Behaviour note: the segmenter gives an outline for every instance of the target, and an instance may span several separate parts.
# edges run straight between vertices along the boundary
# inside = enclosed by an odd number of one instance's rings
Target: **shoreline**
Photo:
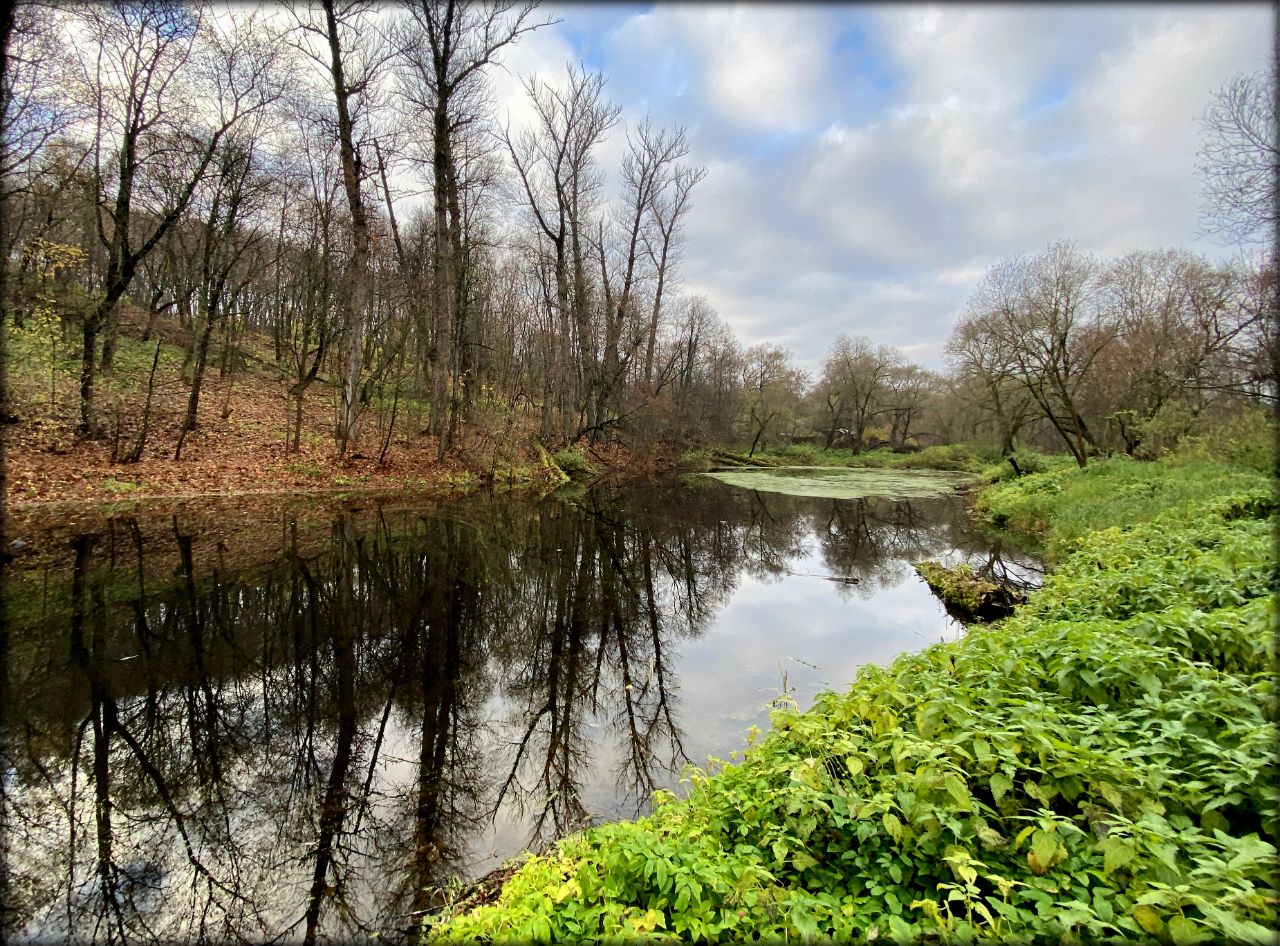
[[[952,885],[932,865],[975,856],[1006,885],[1002,893],[976,889],[980,904],[998,897],[1014,933],[1037,939],[1106,929],[1139,938],[1180,920],[1211,939],[1233,928],[1260,937],[1275,915],[1244,908],[1194,916],[1142,911],[1144,892],[1165,863],[1145,849],[1131,849],[1131,868],[1112,877],[1094,829],[1098,813],[1122,823],[1135,821],[1159,763],[1132,770],[1134,744],[1189,707],[1213,715],[1220,690],[1233,698],[1268,661],[1264,643],[1275,614],[1267,563],[1275,513],[1275,495],[1249,468],[1190,461],[1136,466],[1104,461],[1088,472],[1063,469],[1060,490],[1044,491],[1036,478],[991,484],[977,491],[975,513],[1070,544],[1050,580],[1005,620],[860,674],[851,686],[807,711],[777,715],[767,735],[733,764],[706,769],[684,797],[665,796],[651,815],[569,834],[546,852],[482,880],[477,904],[464,897],[423,923],[426,942],[537,938],[549,942],[605,937],[651,925],[698,940],[804,934],[841,940],[885,929],[901,942],[934,934],[937,919],[914,908]],[[1223,791],[1212,779],[1214,752],[1207,749],[1185,763],[1208,780],[1162,785],[1159,818],[1190,818]],[[919,773],[903,775],[897,746],[905,740],[930,751],[950,746],[929,772],[943,783],[925,804],[876,809],[876,800],[919,784]],[[1180,837],[1177,855],[1201,862],[1234,837],[1245,838],[1266,792],[1256,791],[1220,825]],[[1095,729],[1100,711],[1116,717],[1111,736],[1091,749],[1102,768],[1077,777],[1069,753],[1036,764],[1026,746],[1056,747]],[[1242,746],[1269,727],[1257,688],[1238,709],[1239,724],[1214,742]],[[1040,902],[1065,909],[1082,870],[1106,899],[1062,925],[1047,919]],[[955,820],[950,852],[925,843],[942,816]],[[1234,568],[1229,595],[1206,578],[1243,554],[1250,567]],[[740,877],[748,870],[765,870],[753,904],[738,896]],[[1230,883],[1237,898],[1268,889],[1256,871]],[[967,708],[955,718],[919,715],[944,697]],[[1154,564],[1172,558],[1182,564],[1186,580],[1166,583]],[[1114,707],[1145,706],[1151,718],[1135,728]],[[1213,634],[1183,622],[1188,608],[1202,613]],[[700,887],[694,896],[679,879],[695,864]],[[1139,510],[1130,507],[1136,484],[1153,498]],[[1055,796],[1083,801],[1066,812],[1050,807]],[[970,719],[1000,721],[995,727],[970,725]],[[902,708],[887,712],[886,693]],[[850,864],[847,851],[869,852]],[[1051,733],[1037,720],[1054,719]]]

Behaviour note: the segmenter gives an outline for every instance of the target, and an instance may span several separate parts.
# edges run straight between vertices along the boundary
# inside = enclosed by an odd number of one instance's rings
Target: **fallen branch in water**
[[[810,573],[803,573],[788,571],[787,574],[791,576],[804,577],[812,577],[837,583],[844,584],[855,584],[860,582],[860,578],[853,576],[825,575]]]

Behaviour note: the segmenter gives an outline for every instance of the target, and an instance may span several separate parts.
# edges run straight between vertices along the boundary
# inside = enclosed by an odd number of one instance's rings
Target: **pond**
[[[368,938],[405,939],[419,914],[440,904],[452,883],[481,876],[510,856],[591,823],[644,813],[655,788],[679,789],[684,766],[732,756],[779,704],[809,705],[820,690],[847,686],[859,668],[963,633],[909,566],[922,558],[968,559],[999,567],[1007,555],[971,524],[950,483],[927,498],[815,498],[694,477],[639,487],[603,487],[540,499],[484,494],[446,502],[380,499],[182,503],[159,510],[72,515],[9,526],[20,539],[5,587],[10,633],[6,695],[5,829],[12,928],[25,938],[158,941]]]

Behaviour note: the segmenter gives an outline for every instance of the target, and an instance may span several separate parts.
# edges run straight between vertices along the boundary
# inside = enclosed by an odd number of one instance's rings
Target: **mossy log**
[[[714,450],[710,458],[710,465],[712,470],[727,468],[754,467],[768,468],[776,464],[757,458],[722,450]]]
[[[937,561],[923,561],[913,566],[952,615],[964,623],[982,622],[995,620],[1009,615],[1017,605],[1026,601],[1023,592],[1008,585],[974,573],[967,562],[948,568]]]

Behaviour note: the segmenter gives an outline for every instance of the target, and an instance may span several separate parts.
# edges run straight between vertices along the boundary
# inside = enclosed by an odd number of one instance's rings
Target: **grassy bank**
[[[1270,942],[1277,918],[1274,622],[1276,500],[1267,465],[1184,457],[1162,463],[1105,460],[1085,470],[1051,470],[987,488],[978,509],[1010,526],[1041,530],[1058,568],[1013,617],[881,668],[866,667],[846,693],[825,695],[806,713],[778,712],[771,731],[734,762],[690,773],[687,798],[661,797],[651,817],[591,829],[524,863],[494,903],[444,918],[429,934],[451,940],[559,941],[612,936],[694,939],[870,938],[967,942],[976,938]]]

